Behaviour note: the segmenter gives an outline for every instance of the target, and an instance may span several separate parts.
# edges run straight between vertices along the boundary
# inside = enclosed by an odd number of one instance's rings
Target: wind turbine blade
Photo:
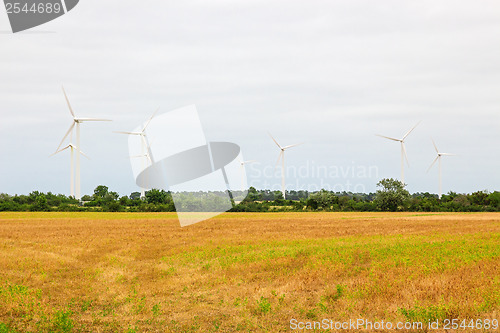
[[[400,142],[401,140],[394,138],[389,137],[377,134],[375,135],[377,136],[391,140],[395,141]]]
[[[89,157],[84,153],[80,150],[78,150],[79,153],[84,156],[88,159],[90,160],[90,157]]]
[[[150,143],[149,141],[149,145],[147,147],[147,154],[149,154],[150,149],[154,141],[154,139],[152,139]],[[143,135],[144,141],[145,139]]]
[[[433,144],[436,152],[436,153],[440,154],[439,153],[438,149],[433,139],[431,138]]]
[[[409,163],[406,150],[405,146],[403,142],[401,142],[405,158],[409,168],[409,165],[410,167]]]
[[[143,133],[137,132],[131,132],[117,131],[113,131],[113,133],[123,134],[130,135],[140,135]]]
[[[268,133],[269,135],[276,144],[280,149],[283,149],[279,144],[270,133]]]
[[[109,119],[93,118],[77,118],[75,119],[81,122],[90,121],[113,121]]]
[[[249,161],[244,161],[240,163],[245,164],[253,163],[257,162],[257,160],[247,160]]]
[[[160,108],[158,108],[152,115],[149,119],[145,125],[142,130],[143,133],[149,125],[152,120],[155,116],[157,112],[158,112]]]
[[[402,141],[404,141],[409,134],[422,122],[420,120],[416,125],[405,134],[401,140]]]
[[[284,150],[294,147],[298,146],[303,144],[304,143],[300,143],[298,144],[290,145],[283,147]]]
[[[54,153],[48,156],[51,157],[71,147],[69,146],[71,145],[69,145],[65,147],[59,150],[58,150]]]
[[[283,151],[280,151],[280,153],[277,161],[275,167],[278,165],[283,155]]]
[[[439,156],[437,156],[432,163],[428,169],[427,170],[427,174],[439,158]]]
[[[129,156],[129,158],[147,158],[152,164],[152,160],[148,153],[147,153],[143,155],[139,155]]]
[[[75,122],[73,122],[63,138],[60,143],[57,149],[55,150],[57,151],[59,150],[64,141],[72,131],[75,125]]]
[[[444,153],[440,153],[440,155],[445,156],[457,156],[457,154]]]
[[[74,111],[73,111],[70,103],[65,91],[64,87],[62,85],[62,88],[67,104],[71,113],[74,119],[75,118],[76,118]]]

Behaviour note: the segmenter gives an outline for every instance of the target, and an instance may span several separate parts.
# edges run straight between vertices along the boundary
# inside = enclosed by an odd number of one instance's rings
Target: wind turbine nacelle
[[[79,0],[4,0],[4,3],[13,33],[16,33],[22,31],[44,24],[57,18],[65,14],[74,8],[78,4]]]

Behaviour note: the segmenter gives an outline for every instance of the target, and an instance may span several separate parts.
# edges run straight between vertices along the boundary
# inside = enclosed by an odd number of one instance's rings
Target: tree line
[[[324,190],[313,192],[291,190],[286,192],[286,201],[280,191],[260,190],[251,187],[245,197],[243,192],[237,191],[232,192],[232,212],[312,211],[330,211],[335,212],[394,211],[435,212],[493,212],[500,211],[500,192],[479,191],[468,194],[462,194],[450,192],[439,199],[437,195],[426,192],[410,194],[405,188],[405,184],[395,179],[383,179],[377,184],[378,190],[374,193],[368,193],[335,192]],[[175,212],[176,208],[172,196],[182,197],[182,205],[179,209],[198,211],[210,211],[219,210],[221,199],[226,192],[189,192],[173,194],[164,190],[154,189],[147,191],[143,199],[139,192],[134,192],[127,196],[121,196],[104,185],[100,185],[95,188],[93,195],[84,195],[81,202],[73,198],[60,194],[32,192],[28,195],[16,195],[0,194],[0,211],[66,211],[145,212]]]

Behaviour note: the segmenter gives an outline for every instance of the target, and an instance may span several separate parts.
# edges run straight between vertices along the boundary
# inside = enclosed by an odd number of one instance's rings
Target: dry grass
[[[360,318],[390,321],[424,321],[448,318],[499,318],[500,302],[500,213],[468,214],[364,213],[310,213],[224,214],[208,221],[180,229],[174,214],[70,213],[0,213],[0,324],[0,331],[29,332],[269,332],[290,331],[290,319],[313,321],[326,318],[338,321]]]

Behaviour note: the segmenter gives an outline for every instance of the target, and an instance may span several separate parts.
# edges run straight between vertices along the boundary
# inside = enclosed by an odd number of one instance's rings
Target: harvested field
[[[500,320],[500,213],[228,213],[186,228],[179,227],[174,213],[0,213],[0,332],[291,332],[290,321],[313,322],[327,319],[338,323],[360,318],[371,321],[422,322],[449,319]],[[467,326],[457,331],[474,331]],[[342,332],[357,332],[362,330],[346,329]]]

